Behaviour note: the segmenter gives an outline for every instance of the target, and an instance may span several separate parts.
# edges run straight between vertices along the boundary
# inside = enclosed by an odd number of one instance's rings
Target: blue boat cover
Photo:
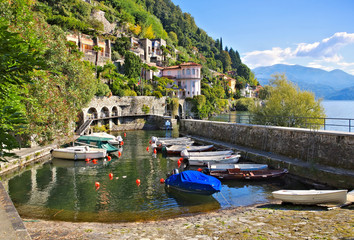
[[[165,184],[172,187],[176,188],[182,191],[194,193],[205,194],[212,194],[221,190],[221,181],[216,178],[205,174],[198,171],[189,170],[181,172],[180,174],[175,174],[166,179]]]

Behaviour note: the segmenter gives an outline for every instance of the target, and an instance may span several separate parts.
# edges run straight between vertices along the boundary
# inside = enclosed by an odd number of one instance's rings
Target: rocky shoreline
[[[343,208],[337,208],[330,210],[324,207],[284,205],[279,202],[271,202],[273,203],[222,210],[165,220],[145,222],[113,223],[78,222],[70,222],[50,221],[34,219],[23,219],[25,225],[33,240],[58,239],[98,239],[102,240],[109,239],[129,239],[160,240],[164,239],[168,240],[177,239],[199,240],[230,239],[354,239],[354,209],[353,205]]]

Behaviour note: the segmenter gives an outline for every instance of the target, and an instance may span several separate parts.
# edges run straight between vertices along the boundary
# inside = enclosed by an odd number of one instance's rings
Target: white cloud
[[[349,63],[344,61],[343,57],[339,54],[339,50],[343,47],[350,44],[354,44],[354,33],[339,32],[330,37],[314,43],[299,43],[295,49],[287,48],[283,49],[278,47],[274,47],[270,50],[246,52],[241,60],[251,68],[262,66],[268,66],[276,64],[289,64],[286,62],[302,62],[303,66],[306,59],[306,66],[320,68],[326,70],[331,70],[338,68],[353,74],[354,72],[353,67],[354,63]]]

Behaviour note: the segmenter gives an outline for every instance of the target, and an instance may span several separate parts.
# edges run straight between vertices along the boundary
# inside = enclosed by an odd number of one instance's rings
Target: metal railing
[[[354,119],[348,118],[315,118],[309,117],[277,116],[264,116],[261,122],[266,123],[266,125],[282,126],[293,127],[307,128],[314,129],[320,129],[324,130],[335,131],[354,132]],[[211,118],[211,120],[216,121],[231,122],[247,124],[257,124],[257,120],[256,120],[254,115],[234,114],[224,114]]]

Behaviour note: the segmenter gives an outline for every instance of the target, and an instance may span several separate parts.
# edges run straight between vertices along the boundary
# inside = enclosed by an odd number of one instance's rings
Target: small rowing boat
[[[280,170],[267,169],[251,171],[244,171],[236,168],[234,169],[218,170],[214,170],[210,171],[210,175],[220,179],[229,180],[235,180],[239,179],[250,180],[257,180],[273,178],[282,176],[288,172],[286,169]]]
[[[240,156],[238,153],[237,155],[223,156],[213,156],[195,157],[191,157],[185,160],[187,160],[191,166],[206,166],[209,164],[228,164],[237,163],[239,160]]]
[[[173,145],[169,147],[166,147],[166,150],[168,154],[180,154],[181,151],[185,149],[186,149],[190,152],[211,151],[209,150],[212,150],[214,146],[212,145],[204,145],[200,146],[188,145]]]

